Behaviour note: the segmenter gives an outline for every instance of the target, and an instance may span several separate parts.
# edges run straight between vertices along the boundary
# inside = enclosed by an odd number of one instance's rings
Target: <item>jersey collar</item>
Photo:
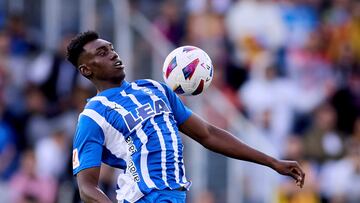
[[[111,95],[115,93],[118,93],[130,86],[130,83],[124,80],[120,86],[107,89],[100,92],[95,96],[107,96]]]

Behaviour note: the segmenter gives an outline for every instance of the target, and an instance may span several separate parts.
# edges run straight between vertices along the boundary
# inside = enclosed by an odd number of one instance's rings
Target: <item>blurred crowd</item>
[[[360,51],[360,2],[349,0],[322,1],[318,0],[280,0],[276,1],[260,0],[222,1],[189,1],[187,5],[187,13],[184,30],[184,37],[179,39],[178,44],[192,44],[204,48],[211,56],[215,65],[215,80],[213,84],[222,90],[238,109],[255,125],[261,136],[270,146],[258,147],[280,158],[299,160],[307,174],[305,188],[300,190],[289,180],[273,180],[263,176],[264,170],[257,172],[253,165],[246,171],[245,202],[255,203],[262,202],[272,202],[266,192],[270,189],[275,202],[287,203],[294,202],[314,203],[318,202],[347,203],[360,202]],[[178,27],[180,22],[163,24],[160,20],[159,26],[168,37],[176,42],[171,27]],[[271,182],[270,187],[266,187],[266,181]],[[171,8],[163,15],[170,15]]]
[[[131,2],[132,8],[143,12],[167,39],[177,46],[190,45],[201,47],[212,57],[216,74],[211,86],[221,90],[227,98],[257,129],[269,145],[264,148],[271,149],[272,154],[279,158],[298,160],[306,171],[306,184],[301,190],[289,179],[274,180],[257,178],[258,172],[245,169],[246,177],[245,202],[250,203],[356,203],[360,201],[360,0],[193,0],[183,1],[169,0],[155,1],[137,0]],[[87,80],[80,76],[75,68],[65,60],[65,48],[71,38],[78,30],[65,34],[57,50],[44,50],[36,31],[27,26],[25,16],[2,11],[0,20],[0,202],[29,203],[80,202],[72,174],[71,158],[72,140],[77,118],[88,98],[96,93]],[[105,166],[102,170],[101,185],[110,197],[114,198],[114,170]],[[225,202],[209,192],[199,202]],[[271,197],[266,193],[264,180],[271,182]],[[224,117],[220,124],[225,128],[231,121]],[[140,60],[133,63],[144,67]]]

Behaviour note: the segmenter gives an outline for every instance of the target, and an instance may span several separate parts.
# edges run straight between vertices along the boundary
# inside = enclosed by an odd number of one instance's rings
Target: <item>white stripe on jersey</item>
[[[140,167],[141,173],[148,188],[157,188],[153,181],[151,179],[149,175],[148,168],[147,160],[148,154],[149,153],[146,147],[146,143],[148,142],[148,138],[144,132],[140,127],[139,130],[137,128],[136,133],[142,143],[140,159]]]
[[[138,107],[143,105],[136,99],[134,95],[130,94],[128,94],[123,90],[122,89],[121,94],[122,96],[126,97],[126,96],[130,98]],[[133,85],[135,83],[132,83],[132,87]]]
[[[83,115],[87,116],[96,122],[102,129],[105,136],[105,145],[109,150],[109,151],[117,157],[120,158],[124,159],[126,163],[129,163],[130,157],[127,150],[127,147],[118,147],[121,146],[127,146],[127,144],[124,139],[123,135],[117,130],[109,123],[107,122],[105,118],[95,111],[91,109],[84,109],[84,111],[79,115]],[[133,179],[128,179],[135,182],[131,183],[128,183],[134,186],[132,194],[135,194],[140,197],[144,195],[141,191],[138,185]]]
[[[123,136],[121,132],[120,132],[105,120],[105,118],[95,111],[91,109],[84,109],[84,111],[79,116],[83,115],[87,116],[97,123],[102,129],[105,136],[105,140],[103,144],[110,150],[112,154],[113,154],[117,157],[125,160],[126,162],[129,158],[127,148],[119,147],[117,146],[126,146],[126,143]]]
[[[90,99],[92,100],[89,101],[98,101],[102,103],[104,105],[116,111],[124,117],[127,113],[129,113],[130,112],[126,111],[124,107],[123,107],[119,104],[115,102],[111,101],[109,101],[106,97],[102,96],[96,96]],[[125,121],[126,125],[128,124]],[[130,129],[129,126],[128,128]],[[139,123],[138,125],[140,125]]]
[[[166,170],[167,169],[166,164],[166,148],[164,138],[162,133],[159,127],[155,121],[154,122],[154,117],[152,117],[151,116],[150,121],[154,127],[154,128],[157,132],[158,135],[161,148],[161,160],[162,174],[162,178],[165,183],[166,186],[170,188],[170,187],[167,181]],[[136,97],[131,94],[128,94],[124,91],[121,92],[122,96],[127,96],[139,107],[143,105],[136,99]],[[136,90],[139,90],[136,84],[135,83],[131,83],[132,88]]]
[[[162,85],[158,82],[153,80],[147,79],[145,80],[151,83],[156,87],[165,95],[166,95],[166,92]]]
[[[175,177],[176,183],[180,183],[180,179],[179,178],[180,174],[179,165],[179,158],[178,143],[176,134],[174,129],[170,122],[169,115],[167,112],[164,116],[164,121],[165,119],[166,124],[170,131],[171,132],[172,144],[174,151],[174,163],[175,169],[174,174],[175,172]]]
[[[156,87],[165,95],[166,95],[166,92],[163,86],[158,82],[153,80],[147,79],[145,80],[149,82],[150,82]],[[184,174],[183,173],[182,182],[184,183],[188,182],[185,175],[185,170],[184,161],[183,159],[181,160],[183,164],[182,165],[182,170]],[[179,155],[177,152],[177,160],[179,156]],[[178,145],[177,143],[177,139],[176,141],[176,145]],[[169,119],[168,115],[166,118]],[[173,127],[172,130],[174,131]],[[170,127],[169,129],[171,130]],[[177,147],[176,150],[178,149]],[[171,124],[170,125],[171,127]],[[178,161],[179,163],[179,160]]]
[[[167,170],[166,163],[166,148],[163,136],[161,131],[157,124],[155,122],[153,116],[150,120],[150,121],[153,125],[155,130],[156,130],[158,135],[161,148],[161,160],[162,174],[162,178],[165,183],[166,186],[169,187],[169,185],[167,181],[167,177],[166,170]]]
[[[140,167],[142,178],[143,176],[144,181],[148,188],[157,188],[153,181],[150,178],[147,166],[147,157],[149,152],[148,151],[146,147],[146,144],[148,141],[147,137],[141,127],[136,127],[136,133],[140,140],[142,144],[141,151],[140,159],[141,163]],[[119,104],[115,102],[109,101],[106,97],[102,96],[97,96],[90,99],[96,101],[100,101],[102,104],[115,110],[123,116],[125,116],[128,112]],[[122,146],[127,146],[126,142],[125,145],[119,145]],[[116,106],[119,108],[114,108]],[[127,149],[127,147],[124,148]],[[123,147],[118,147],[121,148]]]
[[[175,169],[174,174],[175,172],[175,177],[176,183],[179,183],[180,185],[180,181],[179,177],[180,175],[179,164],[179,159],[178,142],[177,137],[174,129],[172,125],[171,124],[169,117],[169,113],[164,113],[164,120],[170,132],[171,132],[172,144],[174,151],[174,165]],[[150,96],[153,101],[160,100],[160,98],[154,94],[150,94]],[[141,89],[137,84],[133,83],[132,86],[132,88],[137,90],[141,90]]]

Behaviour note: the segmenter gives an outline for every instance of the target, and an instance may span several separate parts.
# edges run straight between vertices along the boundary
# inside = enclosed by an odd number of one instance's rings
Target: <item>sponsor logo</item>
[[[132,176],[135,182],[140,182],[140,178],[137,172],[134,162],[131,160],[130,160],[128,165],[127,168],[128,174],[129,172]]]
[[[76,147],[74,150],[73,148],[72,161],[73,169],[75,169],[80,166],[80,164],[78,156],[78,150]]]
[[[154,107],[153,107],[148,103],[144,105],[140,106],[136,108],[136,115],[134,115],[131,113],[129,113],[123,116],[129,131],[131,132],[137,125],[151,116],[156,115],[162,114],[164,112],[170,112],[169,109],[164,101],[162,99],[154,101]]]
[[[135,153],[137,150],[134,144],[133,145],[133,141],[131,137],[130,136],[125,140],[128,145],[128,150],[131,154],[131,155]]]

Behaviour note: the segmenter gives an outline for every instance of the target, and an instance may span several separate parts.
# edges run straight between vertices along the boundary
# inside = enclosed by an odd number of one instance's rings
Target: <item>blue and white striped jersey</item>
[[[101,162],[124,170],[124,174],[119,174],[118,181],[117,200],[125,199],[130,202],[134,202],[155,189],[161,190],[166,188],[175,189],[188,184],[185,174],[183,158],[183,145],[178,130],[178,126],[188,119],[192,112],[181,101],[175,93],[164,84],[151,80],[139,80],[131,83],[124,81],[121,86],[103,91],[90,99],[79,117],[77,128],[73,144],[73,175],[84,169],[101,166]]]

